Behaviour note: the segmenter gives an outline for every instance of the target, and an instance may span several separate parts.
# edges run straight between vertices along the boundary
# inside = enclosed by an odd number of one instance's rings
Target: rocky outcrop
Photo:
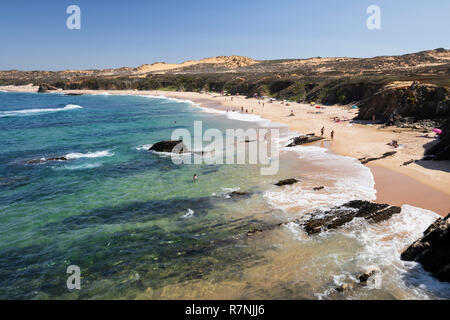
[[[276,183],[275,185],[278,186],[291,185],[299,182],[300,181],[294,178],[291,178],[289,179],[282,180]]]
[[[171,140],[169,141],[163,141],[156,143],[149,148],[149,151],[161,152],[174,153],[178,154],[185,153],[189,152],[187,148],[182,141],[183,140]]]
[[[305,136],[301,136],[293,138],[293,140],[289,145],[288,143],[287,147],[293,147],[299,145],[301,145],[314,142],[319,141],[324,139],[324,137],[319,137],[311,135],[307,135]]]
[[[313,214],[311,218],[305,222],[298,221],[294,221],[301,225],[309,235],[316,234],[328,229],[335,229],[340,227],[358,217],[363,218],[372,223],[376,223],[390,218],[394,214],[400,213],[401,209],[400,207],[392,206],[385,204],[379,204],[361,200],[354,200],[343,205],[332,209],[323,213],[321,211],[318,218],[316,214]]]
[[[25,162],[28,164],[37,164],[44,163],[50,161],[68,161],[68,159],[67,158],[63,156],[63,157],[44,158],[38,159],[32,159]]]
[[[426,155],[430,156],[432,160],[450,160],[450,116],[446,121],[442,127],[443,132],[440,137],[439,142],[426,151]]]
[[[402,122],[402,118],[411,118],[413,122],[425,119],[443,119],[450,116],[450,101],[448,92],[444,87],[428,84],[422,84],[416,81],[412,82],[399,82],[388,83],[384,86],[376,93],[363,100],[359,106],[359,112],[358,119],[363,120],[372,120],[373,115],[378,120],[389,122],[392,120]]]
[[[438,280],[443,281],[450,282],[450,213],[445,218],[441,218],[436,221],[423,233],[423,237],[415,242],[401,254],[401,260],[414,261],[421,263],[424,269],[432,273]]]
[[[396,151],[390,151],[392,152],[387,152],[382,155],[383,156],[376,157],[372,157],[368,158],[366,157],[358,159],[363,164],[367,164],[369,162],[378,160],[395,155],[396,153]]]
[[[357,276],[357,277],[359,281],[355,281],[353,280],[345,283],[335,288],[335,290],[341,293],[352,290],[358,287],[362,287],[367,286],[368,280],[374,276],[380,270],[374,269],[369,269],[363,273]]]
[[[51,85],[47,84],[41,84],[39,87],[38,92],[41,93],[45,93],[51,90],[57,90],[57,88]]]
[[[247,232],[247,236],[251,236],[259,233],[261,233],[264,231],[261,228],[257,227],[253,226],[255,227],[251,227],[249,231]]]

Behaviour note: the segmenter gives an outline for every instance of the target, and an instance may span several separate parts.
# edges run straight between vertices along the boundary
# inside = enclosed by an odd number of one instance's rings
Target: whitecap
[[[22,116],[32,115],[36,114],[54,112],[65,111],[77,109],[82,109],[83,107],[82,106],[69,104],[62,108],[55,108],[33,109],[16,110],[10,111],[0,111],[0,117]]]
[[[83,158],[95,158],[106,157],[110,157],[114,156],[114,153],[112,153],[108,150],[105,150],[101,151],[84,153],[70,153],[64,156],[69,160]]]

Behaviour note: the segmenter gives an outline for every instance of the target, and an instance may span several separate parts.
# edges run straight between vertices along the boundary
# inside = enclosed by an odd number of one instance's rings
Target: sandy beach
[[[287,106],[276,100],[272,103],[264,102],[241,96],[226,97],[219,94],[204,94],[188,92],[148,91],[121,91],[67,90],[63,93],[99,94],[103,92],[111,94],[150,95],[162,95],[167,97],[190,100],[205,107],[213,106],[225,110],[240,112],[241,108],[266,119],[288,125],[291,130],[301,133],[314,133],[319,136],[321,128],[325,126],[325,135],[331,150],[337,154],[357,158],[380,156],[386,152],[393,151],[397,152],[394,156],[379,160],[370,162],[369,167],[374,175],[377,193],[377,201],[397,205],[408,204],[433,211],[445,216],[450,210],[450,161],[420,161],[404,166],[405,162],[422,159],[424,152],[424,145],[435,141],[434,134],[429,134],[429,138],[422,137],[423,133],[416,130],[388,127],[384,128],[380,125],[350,122],[359,112],[347,106],[327,106],[320,110],[308,104],[291,103]],[[10,86],[0,87],[0,90],[14,92],[37,92],[37,86]],[[393,140],[397,140],[400,146],[396,148],[386,145]],[[334,129],[335,136],[332,141],[329,134]],[[335,116],[345,121],[334,122]],[[291,109],[295,116],[290,117]]]

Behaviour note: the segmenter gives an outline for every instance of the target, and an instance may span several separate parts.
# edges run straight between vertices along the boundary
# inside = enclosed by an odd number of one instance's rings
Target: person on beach
[[[334,129],[331,133],[331,140],[334,140],[334,132],[335,134]]]
[[[323,127],[322,126],[321,133],[322,138],[324,135],[325,128]]]
[[[244,109],[245,108],[241,107],[241,112],[244,113]]]

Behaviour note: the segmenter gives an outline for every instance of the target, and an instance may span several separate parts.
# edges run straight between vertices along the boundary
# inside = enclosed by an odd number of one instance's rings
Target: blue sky
[[[25,70],[49,70],[102,68],[128,66],[134,67],[146,63],[162,61],[171,63],[220,55],[241,55],[259,59],[271,59],[345,56],[360,57],[409,53],[442,47],[450,49],[450,0],[347,0],[343,1],[333,0],[232,0],[226,1],[204,0],[175,1],[135,0],[43,0],[39,1],[15,0],[0,2],[0,27],[1,33],[0,70],[16,69]],[[73,3],[81,7],[81,30],[68,30],[66,26],[66,8]],[[366,26],[366,8],[373,3],[381,8],[381,30],[369,30]]]

